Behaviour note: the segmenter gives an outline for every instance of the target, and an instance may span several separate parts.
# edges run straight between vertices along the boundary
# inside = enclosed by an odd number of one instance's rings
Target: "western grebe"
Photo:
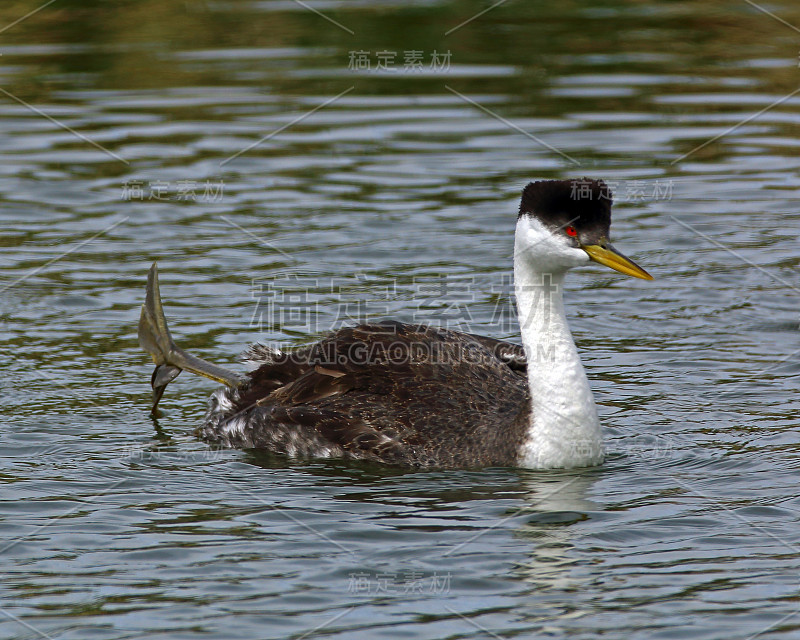
[[[514,286],[523,346],[490,338],[439,328],[386,321],[340,329],[314,344],[284,352],[259,345],[251,346],[248,358],[259,367],[245,377],[185,353],[173,343],[162,311],[156,265],[151,268],[139,326],[139,342],[157,363],[152,378],[154,412],[167,384],[184,369],[225,384],[212,394],[201,433],[204,439],[224,446],[263,449],[295,456],[355,458],[415,467],[446,467],[518,466],[539,469],[600,465],[604,457],[600,426],[592,393],[567,323],[561,288],[568,269],[594,261],[631,276],[651,280],[651,275],[609,245],[611,192],[601,180],[532,181],[523,191],[515,233]]]

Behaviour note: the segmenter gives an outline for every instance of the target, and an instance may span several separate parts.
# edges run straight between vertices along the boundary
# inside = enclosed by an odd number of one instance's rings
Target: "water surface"
[[[501,5],[458,27],[490,5],[476,2],[311,2],[264,2],[132,2],[113,5],[61,0],[12,25],[40,4],[19,1],[1,8],[0,91],[0,444],[1,634],[4,638],[506,638],[795,638],[800,632],[800,566],[798,409],[800,174],[798,35],[800,12],[790,1],[772,2],[769,15],[748,3],[694,2],[511,3]],[[298,461],[252,452],[211,449],[193,436],[213,384],[185,375],[169,388],[158,423],[148,417],[150,366],[134,335],[148,266],[158,259],[172,332],[186,350],[230,366],[250,341],[302,344],[332,327],[367,316],[446,322],[501,338],[517,339],[509,283],[513,226],[520,189],[529,179],[586,176],[605,178],[616,192],[614,241],[656,276],[654,283],[630,280],[596,265],[570,275],[566,295],[572,327],[597,398],[610,454],[601,468],[543,473],[512,469],[416,472],[336,461]]]

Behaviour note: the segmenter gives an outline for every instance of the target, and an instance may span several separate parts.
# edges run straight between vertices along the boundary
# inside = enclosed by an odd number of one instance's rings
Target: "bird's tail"
[[[206,377],[231,387],[239,386],[244,381],[237,373],[191,355],[179,348],[172,339],[162,307],[159,287],[157,266],[155,262],[149,271],[145,302],[142,308],[138,329],[138,337],[140,346],[153,357],[156,367],[150,380],[153,391],[153,403],[153,415],[166,387],[183,370]]]

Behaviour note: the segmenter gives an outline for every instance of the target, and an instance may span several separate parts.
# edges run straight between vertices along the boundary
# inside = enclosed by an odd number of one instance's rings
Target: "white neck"
[[[515,243],[514,266],[515,294],[523,344],[526,352],[531,404],[530,422],[527,435],[520,452],[519,464],[525,467],[541,469],[600,465],[604,456],[600,426],[592,393],[568,325],[563,304],[562,284],[569,265],[552,266],[557,260],[548,259],[548,253],[564,250],[552,237],[552,233],[535,220],[525,217],[518,223]]]

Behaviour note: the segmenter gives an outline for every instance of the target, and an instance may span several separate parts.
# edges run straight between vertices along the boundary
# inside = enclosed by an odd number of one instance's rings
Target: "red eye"
[[[566,226],[565,231],[569,236],[573,237],[577,236],[577,231],[575,227],[573,226]]]

